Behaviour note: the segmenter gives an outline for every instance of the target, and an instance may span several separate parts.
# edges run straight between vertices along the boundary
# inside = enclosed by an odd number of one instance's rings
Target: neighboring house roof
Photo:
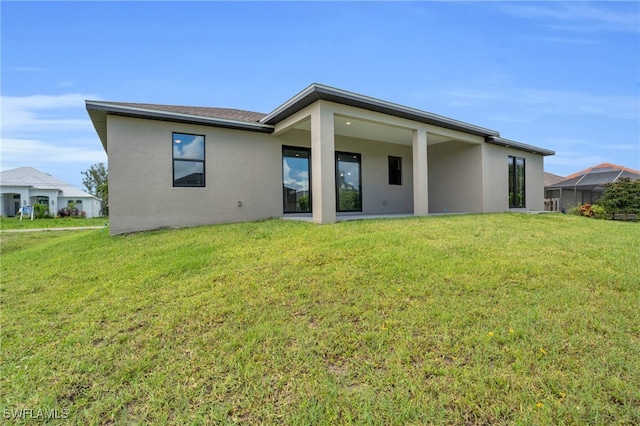
[[[640,171],[636,171],[622,166],[618,166],[610,163],[603,163],[570,175],[564,180],[552,184],[546,187],[546,189],[574,189],[588,191],[603,191],[607,183],[615,182],[621,178],[629,177],[632,180],[640,179]]]
[[[10,186],[15,187],[27,187],[35,189],[51,189],[60,191],[59,197],[78,198],[92,198],[100,201],[100,199],[82,190],[60,180],[48,174],[31,167],[19,167],[21,168],[12,169],[0,172],[0,186],[6,187]]]
[[[626,167],[605,162],[588,168],[572,174],[567,176],[566,179],[570,179],[579,176],[583,175],[590,172],[596,171],[612,171],[616,170],[621,171],[626,171],[640,176],[640,171],[632,169]]]
[[[566,177],[564,177],[554,174],[546,172],[544,172],[544,185],[545,187],[550,186],[558,182],[560,182],[566,179]]]
[[[364,109],[484,137],[486,142],[507,147],[511,147],[543,155],[555,155],[553,151],[514,141],[501,138],[499,132],[428,112],[316,83],[313,83],[268,114],[262,114],[254,112],[222,108],[192,107],[86,100],[86,107],[89,114],[104,147],[107,151],[106,118],[108,114],[150,119],[219,126],[236,129],[272,133],[277,123],[308,106],[318,100],[323,100]]]

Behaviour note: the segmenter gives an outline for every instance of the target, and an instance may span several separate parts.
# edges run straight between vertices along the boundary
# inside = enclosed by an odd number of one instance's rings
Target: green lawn
[[[37,219],[31,220],[28,218],[23,218],[21,221],[19,217],[11,217],[9,218],[0,218],[0,229],[3,230],[29,229],[52,228],[76,227],[95,226],[108,226],[109,220],[108,218],[94,218],[90,219],[82,218],[57,218]]]
[[[325,225],[277,220],[151,232],[113,237],[103,230],[2,235],[2,351],[0,399],[5,418],[16,410],[55,410],[73,424],[435,424],[640,424],[640,224],[596,220],[564,215],[489,214],[359,221]]]

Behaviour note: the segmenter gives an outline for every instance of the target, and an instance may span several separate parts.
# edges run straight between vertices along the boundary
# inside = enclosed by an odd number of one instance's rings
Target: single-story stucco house
[[[565,211],[576,205],[589,204],[596,203],[604,193],[607,184],[615,182],[622,178],[628,178],[632,180],[640,179],[640,171],[610,163],[602,163],[572,174],[564,178],[545,185],[545,199],[553,199],[557,200],[558,210]]]
[[[267,114],[223,108],[193,107],[86,100],[86,108],[109,159],[110,231],[115,234],[165,227],[177,227],[226,222],[247,221],[291,215],[307,215],[318,223],[333,223],[344,214],[378,215],[393,214],[427,215],[431,213],[458,212],[543,211],[543,158],[554,151],[501,138],[499,132],[431,113],[319,84],[312,84]]]
[[[21,167],[0,172],[0,216],[5,217],[12,217],[20,214],[20,209],[24,206],[37,204],[43,204],[49,206],[50,214],[55,215],[58,210],[65,207],[72,203],[81,211],[85,212],[87,218],[100,216],[102,202],[99,198],[32,167]]]

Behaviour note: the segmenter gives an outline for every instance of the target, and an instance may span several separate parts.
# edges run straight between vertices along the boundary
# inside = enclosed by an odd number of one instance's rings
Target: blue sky
[[[640,2],[282,2],[1,2],[1,20],[2,170],[30,165],[81,188],[82,171],[107,158],[85,110],[84,99],[235,108],[267,113],[313,82],[323,84],[439,114],[498,131],[502,137],[557,151],[555,156],[545,158],[545,170],[562,176],[605,161],[640,170]]]

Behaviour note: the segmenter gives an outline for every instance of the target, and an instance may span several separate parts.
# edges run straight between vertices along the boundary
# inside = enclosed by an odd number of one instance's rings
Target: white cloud
[[[292,169],[289,165],[286,159],[283,162],[283,177],[284,183],[287,187],[296,189],[297,190],[309,190],[308,172],[303,170]]]
[[[554,156],[546,157],[544,161],[546,170],[554,170],[557,174],[566,175],[600,163],[607,162],[624,165],[628,167],[635,167],[633,162],[633,154],[640,155],[640,144],[636,143],[613,143],[609,144],[601,141],[578,138],[553,137],[546,140],[545,144],[549,146],[553,146],[556,153]]]
[[[555,146],[561,145],[562,146],[583,146],[596,145],[591,141],[583,139],[577,138],[557,137],[553,137],[548,139],[548,143],[552,144]]]
[[[536,121],[533,117],[529,115],[524,115],[502,114],[497,114],[487,117],[490,119],[497,121],[509,122],[518,123],[524,123]]]
[[[508,14],[524,18],[540,20],[543,25],[554,29],[578,32],[612,31],[619,32],[640,32],[640,19],[635,2],[598,3],[598,4],[582,2],[546,2],[540,3],[515,4],[517,3],[501,4],[501,9]]]
[[[568,44],[587,45],[595,45],[603,43],[597,40],[583,38],[561,37],[550,37],[544,36],[546,37],[531,37],[531,39],[547,42],[554,43]]]
[[[640,142],[639,142],[635,144],[615,144],[607,145],[608,150],[609,149],[623,151],[640,151]]]
[[[64,94],[62,95],[35,95],[18,97],[10,96],[1,96],[2,133],[8,137],[41,131],[93,130],[84,107],[84,100],[98,98],[94,95],[76,94]]]
[[[499,90],[458,89],[444,93],[451,106],[485,106],[490,103],[501,103],[501,110],[507,109],[518,112],[521,117],[526,117],[528,122],[533,117],[544,115],[602,116],[616,119],[637,120],[640,115],[640,106],[637,97],[629,96],[599,95],[584,92],[527,88],[514,88],[509,91]],[[510,108],[505,108],[504,104],[510,104]]]
[[[60,95],[33,95],[17,97],[15,96],[2,96],[3,109],[6,107],[10,109],[31,110],[53,109],[60,108],[83,106],[85,99],[93,99],[96,95],[74,94],[64,94]]]
[[[609,141],[600,141],[575,138],[552,137],[547,139],[546,144],[556,147],[556,156],[559,153],[567,153],[573,155],[585,151],[585,149],[604,148],[609,155],[624,155],[629,152],[640,152],[640,142],[632,143],[609,143]]]
[[[556,151],[555,156],[546,157],[544,161],[546,166],[570,166],[572,171],[576,171],[573,169],[581,169],[608,161],[608,159],[601,155],[593,154],[585,154],[584,152]],[[570,171],[566,172],[570,174]]]
[[[88,169],[90,165],[100,162],[107,162],[107,157],[95,132],[85,108],[84,100],[99,98],[92,94],[73,93],[56,95],[1,96],[1,137],[0,142],[1,166],[3,170],[26,166],[30,166],[54,174],[57,178],[80,187],[80,171]]]
[[[85,147],[74,144],[72,145],[65,141],[55,145],[40,140],[20,139],[10,139],[2,138],[0,141],[2,148],[2,168],[5,169],[40,163],[89,163],[106,162],[106,153],[97,145],[95,149]]]
[[[203,159],[204,149],[204,138],[201,136],[196,136],[190,141],[184,141],[179,145],[177,145],[178,149],[175,153],[175,158],[194,159]]]

